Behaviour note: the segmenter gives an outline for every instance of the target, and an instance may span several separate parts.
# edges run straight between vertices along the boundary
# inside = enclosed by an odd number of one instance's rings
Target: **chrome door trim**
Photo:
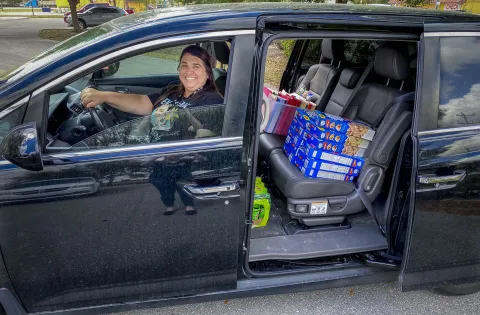
[[[480,125],[475,125],[473,126],[463,127],[447,128],[431,130],[421,131],[418,132],[418,136],[425,136],[439,134],[455,132],[471,131],[480,130]]]
[[[34,97],[39,94],[87,70],[103,63],[111,59],[139,50],[164,44],[174,43],[183,41],[200,39],[222,37],[226,37],[242,35],[255,35],[255,29],[246,29],[248,30],[226,31],[220,31],[201,33],[181,35],[172,37],[164,38],[138,44],[124,48],[93,60],[61,76],[45,85],[34,91],[32,97]]]
[[[77,151],[72,151],[61,153],[46,154],[42,156],[47,160],[58,159],[65,159],[69,158],[93,156],[97,155],[126,152],[145,151],[151,151],[157,149],[164,149],[178,147],[183,147],[187,150],[189,146],[214,145],[223,143],[227,143],[231,145],[242,145],[243,141],[243,137],[230,137],[226,138],[222,138],[200,139],[177,142],[159,143],[140,145],[121,147],[117,147],[97,149]],[[0,166],[4,165],[13,164],[6,160],[0,160]],[[155,151],[143,154],[138,154],[143,156],[156,154]]]
[[[140,145],[135,146],[117,147],[108,148],[102,149],[98,149],[78,151],[71,151],[63,153],[57,153],[47,156],[50,157],[60,158],[71,157],[76,157],[94,155],[110,153],[115,153],[136,151],[158,149],[162,149],[176,147],[183,147],[195,145],[214,144],[225,142],[232,142],[241,141],[244,139],[241,137],[230,137],[228,138],[219,138],[205,139],[191,140],[179,142],[175,142],[159,143]]]
[[[426,37],[469,37],[480,36],[480,32],[425,32],[424,35]]]

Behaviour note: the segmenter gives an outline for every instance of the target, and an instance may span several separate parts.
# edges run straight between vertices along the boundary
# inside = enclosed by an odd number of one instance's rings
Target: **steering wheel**
[[[105,125],[103,121],[98,114],[95,108],[94,107],[90,107],[89,110],[90,115],[96,126],[99,130],[100,131],[102,131],[106,129]]]
[[[100,131],[107,129],[107,125],[103,119],[100,116],[96,110],[96,107],[89,107],[88,109],[91,117],[96,126],[99,130]],[[95,86],[91,85],[90,85],[85,88],[92,88],[100,91],[102,91]],[[103,104],[99,104],[101,105],[105,104],[106,105],[104,102]]]

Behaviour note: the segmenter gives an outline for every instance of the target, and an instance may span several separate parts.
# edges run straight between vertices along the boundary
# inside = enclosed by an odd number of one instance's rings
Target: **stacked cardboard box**
[[[336,116],[317,111],[310,111],[302,109],[297,109],[287,135],[284,147],[284,151],[290,161],[300,169],[304,175],[308,177],[333,179],[345,181],[353,181],[359,174],[364,162],[363,157],[370,142],[373,138],[375,131],[363,124]]]

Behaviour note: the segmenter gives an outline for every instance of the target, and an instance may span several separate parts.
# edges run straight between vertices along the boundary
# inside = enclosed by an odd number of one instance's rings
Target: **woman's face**
[[[179,70],[179,74],[180,80],[185,88],[186,91],[191,93],[198,89],[203,87],[207,81],[207,73],[203,61],[199,58],[187,53],[182,57],[180,64]]]

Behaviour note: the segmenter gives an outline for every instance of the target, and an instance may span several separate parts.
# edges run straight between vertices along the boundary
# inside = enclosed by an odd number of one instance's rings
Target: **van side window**
[[[322,39],[312,39],[311,41],[310,39],[303,59],[301,67],[304,68],[308,68],[313,65],[316,64],[320,63],[321,55],[321,51]]]
[[[438,121],[438,128],[443,128],[462,127],[475,124],[480,124],[480,53],[480,37],[446,37],[440,39],[440,87]]]

